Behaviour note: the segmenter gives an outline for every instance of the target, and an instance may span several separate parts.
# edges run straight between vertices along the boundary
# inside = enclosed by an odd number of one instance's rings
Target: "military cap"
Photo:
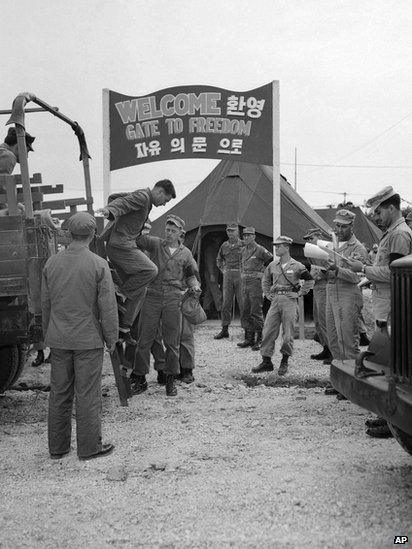
[[[10,127],[9,126],[7,135],[4,141],[7,144],[11,146],[17,144],[17,136],[15,127]],[[26,146],[28,150],[33,151],[32,144],[35,139],[36,138],[27,133],[25,133],[25,136]]]
[[[238,230],[239,228],[238,224],[236,223],[229,223],[228,225],[227,223],[226,230]]]
[[[86,212],[78,212],[69,218],[67,225],[69,232],[75,235],[80,236],[88,236],[92,234],[96,229],[96,222],[94,217],[90,213]]]
[[[407,221],[412,221],[412,209],[408,214],[405,219]]]
[[[255,235],[255,228],[253,227],[245,227],[243,230],[243,234],[251,234]]]
[[[290,245],[293,243],[293,239],[287,236],[279,236],[273,243],[274,245],[278,245],[283,244]]]
[[[392,186],[386,186],[380,191],[372,197],[366,201],[366,207],[370,208],[372,213],[373,213],[378,206],[383,202],[390,198],[396,194]]]
[[[322,230],[319,228],[309,228],[307,232],[303,237],[304,240],[307,240],[316,235],[322,236],[323,234]]]
[[[345,209],[342,209],[337,212],[335,219],[333,221],[337,223],[345,224],[349,225],[349,224],[353,223],[356,216],[356,214],[350,211]]]
[[[185,223],[183,219],[182,219],[178,216],[174,214],[169,214],[166,218],[166,224],[169,223],[176,225],[179,229],[184,230],[185,228]]]

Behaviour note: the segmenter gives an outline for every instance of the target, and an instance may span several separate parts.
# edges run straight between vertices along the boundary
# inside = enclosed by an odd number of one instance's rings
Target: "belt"
[[[262,272],[256,272],[254,273],[241,273],[241,277],[243,278],[247,278],[256,279],[262,278],[263,274]]]
[[[226,270],[226,272],[230,271],[235,272],[233,271],[238,272],[239,270],[239,268],[226,268],[225,272]]]
[[[296,291],[292,289],[275,289],[271,291],[271,293],[283,295],[290,294],[296,294]]]

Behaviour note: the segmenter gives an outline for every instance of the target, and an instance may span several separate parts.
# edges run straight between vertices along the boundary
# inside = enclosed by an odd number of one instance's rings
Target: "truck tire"
[[[4,346],[0,347],[0,392],[4,392],[6,390],[16,381],[24,366],[26,355],[25,348],[21,345],[11,345],[9,346]]]
[[[401,445],[404,450],[412,456],[412,435],[411,435],[400,429],[396,426],[388,422],[389,428],[397,442]]]
[[[18,349],[19,356],[18,359],[18,366],[13,377],[13,378],[10,383],[10,387],[14,385],[14,384],[18,379],[26,363],[27,358],[28,354],[28,347],[25,345],[17,345]]]

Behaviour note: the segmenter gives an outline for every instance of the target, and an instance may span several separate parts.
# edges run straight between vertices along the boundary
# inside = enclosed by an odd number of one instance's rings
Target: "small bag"
[[[185,317],[188,322],[194,325],[202,324],[207,318],[206,314],[201,305],[198,298],[196,298],[191,292],[188,291],[183,295],[181,307],[182,313]]]

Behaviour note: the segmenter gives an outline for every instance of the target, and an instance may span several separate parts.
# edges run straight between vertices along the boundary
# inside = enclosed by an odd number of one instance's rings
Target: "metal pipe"
[[[27,108],[29,109],[25,109],[25,112],[31,113],[34,112],[48,112],[48,110],[43,108]],[[13,111],[11,110],[0,110],[0,115],[8,115],[12,114]],[[59,110],[58,107],[51,107],[54,111],[58,111]]]

